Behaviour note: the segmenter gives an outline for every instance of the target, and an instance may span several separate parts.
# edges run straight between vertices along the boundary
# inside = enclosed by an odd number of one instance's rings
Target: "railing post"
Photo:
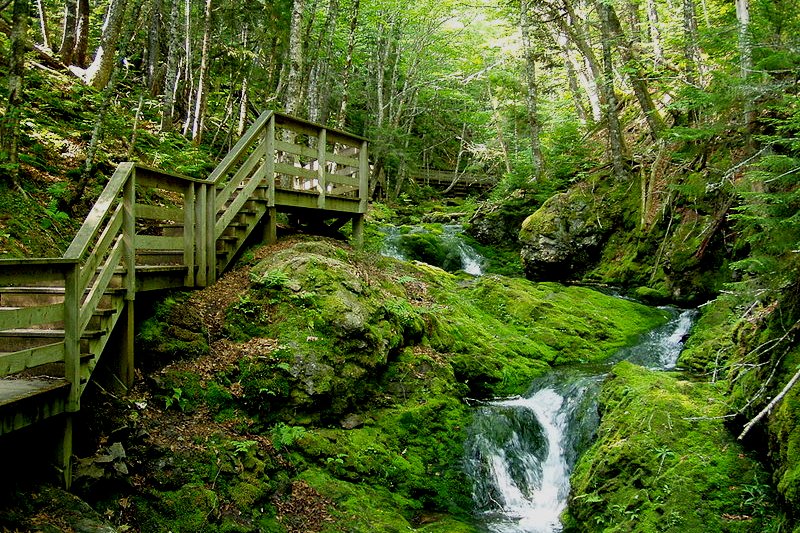
[[[135,263],[136,251],[135,205],[136,201],[136,167],[133,166],[123,188],[123,224],[122,228],[123,248],[123,257],[126,272],[125,277],[125,309],[121,333],[121,343],[119,357],[119,377],[122,384],[129,389],[132,385],[134,378],[134,327],[134,314],[136,287],[136,267]]]
[[[65,274],[64,319],[64,338],[65,346],[64,350],[65,378],[70,384],[70,388],[65,409],[69,414],[79,411],[80,407],[81,374],[80,363],[80,340],[79,323],[81,296],[79,288],[80,266],[77,260],[74,265],[69,265]]]
[[[274,113],[268,121],[266,132],[266,138],[265,173],[268,187],[267,196],[267,204],[270,208],[275,206],[275,193],[276,185],[275,166],[276,152],[275,148],[276,122]]]
[[[214,186],[206,183],[198,183],[196,186],[195,205],[195,224],[196,228],[195,237],[195,255],[198,268],[196,282],[199,287],[204,287],[208,285],[208,267],[207,244],[208,223],[206,218],[207,212],[206,206],[208,201],[207,196],[208,187]]]
[[[266,133],[265,178],[267,181],[267,208],[263,239],[268,244],[273,244],[277,242],[277,210],[275,206],[276,185],[275,166],[276,153],[275,146],[275,131],[276,127],[275,118],[274,113],[267,125]]]
[[[184,264],[187,268],[187,272],[184,283],[187,288],[195,288],[195,240],[196,222],[195,203],[196,201],[194,183],[190,182],[184,187],[183,217],[184,215],[183,226]]]
[[[209,184],[208,189],[205,207],[206,211],[205,217],[206,223],[206,258],[208,275],[207,276],[207,283],[210,285],[216,281],[217,269],[216,246],[215,225],[216,227],[216,183],[213,182]]]
[[[317,176],[318,182],[317,187],[319,195],[318,198],[318,209],[326,209],[326,194],[327,190],[326,171],[326,158],[327,130],[324,128],[320,128],[317,140],[317,164],[318,162]]]
[[[368,154],[368,143],[366,140],[362,142],[359,152],[359,213],[364,214],[367,210],[369,191],[369,176],[370,172]]]

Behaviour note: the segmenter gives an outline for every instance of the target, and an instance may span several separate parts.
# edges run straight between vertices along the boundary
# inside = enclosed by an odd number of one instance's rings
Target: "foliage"
[[[651,372],[629,363],[620,363],[615,368],[601,395],[601,421],[597,440],[579,461],[572,477],[572,487],[567,531],[600,528],[606,531],[687,531],[779,531],[782,520],[769,484],[769,477],[755,458],[746,453],[727,431],[719,418],[725,411],[724,384],[710,385],[687,381],[682,376]]]

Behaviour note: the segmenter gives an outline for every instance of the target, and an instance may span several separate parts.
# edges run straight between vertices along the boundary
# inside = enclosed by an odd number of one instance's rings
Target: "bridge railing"
[[[260,188],[270,207],[277,204],[358,213],[365,213],[367,205],[369,178],[368,141],[361,137],[269,110],[261,115],[210,176],[209,180],[219,184],[214,206],[218,214],[215,226],[215,236],[220,237],[241,206]]]
[[[64,337],[54,343],[17,350],[0,355],[0,378],[50,363],[64,363],[64,378],[71,384],[66,411],[78,411],[81,391],[81,377],[92,370],[81,369],[81,340],[86,334],[93,317],[101,307],[111,305],[103,299],[112,289],[126,301],[133,301],[137,288],[136,272],[137,250],[173,250],[179,252],[181,265],[186,266],[188,286],[205,283],[207,268],[206,255],[208,236],[202,225],[195,224],[196,217],[206,209],[202,203],[210,183],[163,172],[128,162],[120,164],[100,195],[62,258],[52,259],[16,259],[0,260],[0,331],[39,329],[61,325]],[[141,203],[145,197],[151,197],[156,189],[182,195],[182,206],[177,208]],[[146,235],[146,229],[154,220],[175,222],[183,227],[181,236]],[[121,306],[112,310],[120,313]]]

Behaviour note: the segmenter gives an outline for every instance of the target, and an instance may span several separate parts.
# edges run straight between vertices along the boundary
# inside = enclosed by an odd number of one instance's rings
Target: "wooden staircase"
[[[66,253],[61,258],[0,260],[0,436],[61,415],[64,430],[54,439],[66,485],[71,483],[72,414],[80,410],[80,400],[101,357],[110,358],[120,385],[127,387],[133,382],[134,346],[134,306],[137,293],[157,290],[204,287],[214,282],[218,274],[230,266],[249,239],[275,242],[277,213],[284,210],[301,216],[352,221],[354,240],[360,244],[367,204],[369,169],[366,139],[271,111],[263,113],[206,180],[198,180],[131,163],[121,163],[96,202]]]

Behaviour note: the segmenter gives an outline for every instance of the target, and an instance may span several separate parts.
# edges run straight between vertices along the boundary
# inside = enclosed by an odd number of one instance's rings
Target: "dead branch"
[[[761,411],[751,420],[745,425],[741,433],[738,437],[738,440],[742,440],[746,436],[750,429],[770,413],[800,379],[800,370],[798,370],[778,395]]]

